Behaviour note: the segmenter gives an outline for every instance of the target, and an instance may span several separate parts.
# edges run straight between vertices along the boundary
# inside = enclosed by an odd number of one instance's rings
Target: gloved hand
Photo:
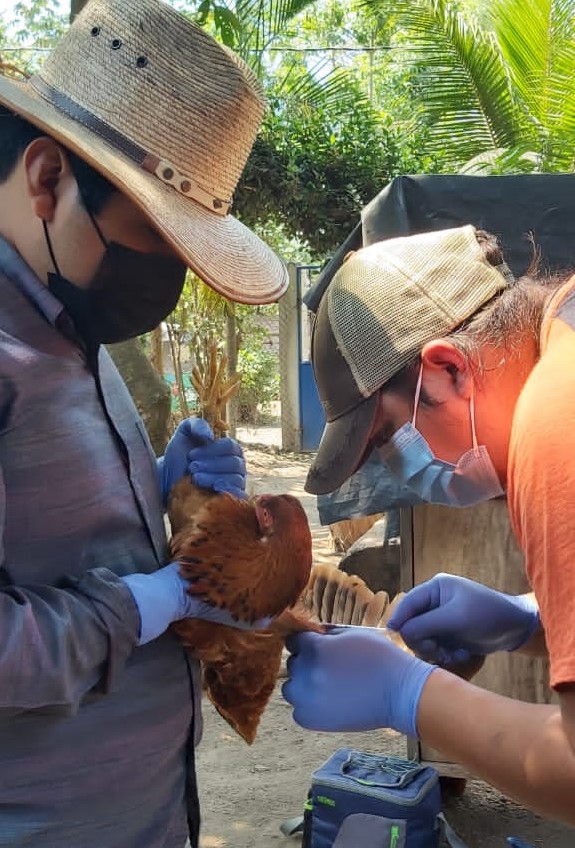
[[[140,633],[138,645],[142,645],[156,638],[164,632],[172,622],[187,618],[197,618],[246,630],[266,628],[272,619],[263,619],[250,624],[233,619],[229,612],[215,607],[187,593],[187,582],[179,576],[179,562],[174,562],[150,574],[136,573],[121,578],[131,592],[139,612],[140,620]]]
[[[361,731],[385,727],[390,727],[411,736],[417,736],[417,711],[424,683],[436,668],[396,647],[383,633],[375,629],[334,627],[330,632],[323,634],[304,632],[291,635],[285,644],[292,655],[288,660],[287,669],[289,678],[282,688],[283,697],[294,707],[293,718],[301,727],[323,731]]]
[[[408,646],[421,656],[441,664],[464,662],[473,654],[484,655],[502,650],[513,651],[528,641],[540,623],[538,610],[534,602],[527,598],[505,594],[463,577],[447,574],[440,574],[409,591],[401,601],[388,623],[388,627],[399,632]]]
[[[165,506],[172,486],[188,472],[198,486],[220,492],[227,492],[239,498],[245,498],[246,468],[241,446],[232,438],[224,438],[216,440],[210,427],[204,419],[188,418],[181,422],[169,442],[163,457],[158,460],[158,471],[163,502]]]

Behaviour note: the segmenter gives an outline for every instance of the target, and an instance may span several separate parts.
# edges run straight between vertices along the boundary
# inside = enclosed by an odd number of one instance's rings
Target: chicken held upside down
[[[171,546],[172,557],[181,563],[181,573],[190,583],[190,593],[215,606],[226,609],[239,621],[250,623],[277,615],[296,603],[308,581],[312,560],[312,540],[307,518],[299,500],[289,495],[262,495],[251,501],[240,500],[228,494],[216,494],[196,487],[187,476],[177,483],[172,490],[168,511],[173,535]],[[174,628],[203,666],[205,688],[216,709],[249,744],[254,740],[259,721],[275,685],[279,669],[284,639],[281,634],[264,631],[246,631],[196,619],[177,622]]]
[[[168,508],[173,531],[172,554],[181,564],[182,575],[189,580],[191,593],[218,607],[227,609],[236,619],[250,623],[271,616],[278,616],[267,631],[242,630],[198,619],[183,620],[172,626],[202,663],[206,690],[215,707],[234,729],[250,744],[254,741],[258,725],[277,680],[285,636],[297,629],[321,630],[324,623],[354,624],[381,628],[399,647],[408,650],[398,634],[388,631],[386,624],[401,595],[390,601],[386,592],[372,592],[358,576],[346,574],[330,566],[317,565],[312,569],[312,542],[306,515],[298,499],[288,495],[262,495],[252,501],[244,501],[227,494],[217,494],[197,487],[186,477],[174,487]],[[446,668],[464,679],[471,679],[483,664],[483,657],[472,657],[467,663]]]

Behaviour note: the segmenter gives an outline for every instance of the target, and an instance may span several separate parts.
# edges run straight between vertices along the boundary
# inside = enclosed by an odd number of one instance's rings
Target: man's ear
[[[43,136],[32,141],[26,149],[23,155],[23,162],[26,184],[32,207],[33,213],[39,218],[48,222],[53,220],[58,198],[58,188],[64,175],[70,175],[70,167],[64,150],[56,141],[49,137]]]
[[[432,395],[435,396],[433,387],[442,394],[446,391],[454,391],[463,398],[469,399],[473,388],[473,374],[469,360],[460,350],[447,339],[436,339],[426,344],[421,351],[421,358],[425,369],[424,373],[430,380],[432,384],[430,387]]]

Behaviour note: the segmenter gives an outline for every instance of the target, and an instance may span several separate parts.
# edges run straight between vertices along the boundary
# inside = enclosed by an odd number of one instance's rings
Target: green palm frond
[[[235,11],[241,26],[241,36],[238,51],[246,57],[251,53],[261,54],[273,41],[277,36],[282,34],[290,20],[314,2],[314,0],[237,0]]]
[[[541,170],[541,157],[531,149],[529,145],[521,144],[514,147],[489,150],[477,155],[460,167],[458,173],[470,175],[490,175],[516,173],[533,173]]]
[[[348,108],[355,106],[360,107],[368,104],[368,97],[359,90],[355,76],[350,71],[340,68],[335,69],[327,62],[321,61],[311,68],[303,67],[299,63],[294,63],[279,81],[277,92],[284,100],[292,105],[299,104],[311,109],[316,108],[324,110],[336,108],[343,114]]]
[[[422,114],[430,128],[428,144],[432,152],[445,152],[446,147],[453,152],[454,160],[465,161],[486,150],[514,145],[524,134],[525,122],[498,45],[492,33],[479,27],[473,19],[467,19],[446,0],[398,0],[394,5],[397,28],[401,35],[396,47],[402,46],[404,59],[417,68],[416,81],[419,90]],[[377,13],[383,0],[364,0],[365,6],[372,12]]]
[[[491,10],[494,29],[514,87],[524,104],[539,137],[542,156],[547,167],[567,165],[573,162],[575,143],[575,0],[531,0],[527,15],[524,0],[495,0]]]
[[[445,0],[397,0],[392,4],[397,26],[396,47],[404,49],[401,58],[413,68],[420,102],[421,121],[426,125],[429,151],[448,159],[457,167],[483,156],[482,167],[488,168],[490,161],[495,172],[529,169],[554,170],[572,169],[575,155],[575,0],[495,0],[482,17],[483,27]],[[389,0],[361,0],[372,14],[389,7]]]

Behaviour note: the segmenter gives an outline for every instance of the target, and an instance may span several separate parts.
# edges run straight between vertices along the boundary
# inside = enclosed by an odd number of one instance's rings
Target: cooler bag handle
[[[342,775],[364,786],[372,786],[384,788],[402,788],[412,782],[416,776],[427,768],[415,762],[395,757],[352,751],[341,766],[340,771]]]

